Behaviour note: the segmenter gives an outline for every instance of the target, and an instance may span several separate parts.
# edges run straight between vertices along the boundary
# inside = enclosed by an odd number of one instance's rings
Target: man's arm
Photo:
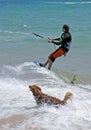
[[[54,39],[52,39],[52,43],[57,44],[55,45],[59,45],[62,44],[63,40],[67,39],[69,36],[69,34],[65,33],[63,33],[60,38]]]
[[[52,39],[52,43],[57,44],[55,45],[60,45],[62,42],[62,38],[55,38],[57,39]]]

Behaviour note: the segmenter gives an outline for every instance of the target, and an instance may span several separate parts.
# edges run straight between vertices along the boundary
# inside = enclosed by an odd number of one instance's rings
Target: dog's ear
[[[41,88],[37,86],[34,86],[34,91],[37,93],[41,93]]]
[[[40,91],[41,91],[41,88],[39,87],[36,88]]]

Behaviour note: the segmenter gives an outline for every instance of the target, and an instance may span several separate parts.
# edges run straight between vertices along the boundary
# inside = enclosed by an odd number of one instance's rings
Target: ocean
[[[90,50],[91,46],[90,41],[91,43],[91,0],[28,0],[0,0],[0,130],[63,130],[91,130],[91,69],[90,71],[91,63],[91,52]],[[36,66],[33,61],[38,61],[43,63],[47,59],[48,55],[58,47],[48,43],[48,37],[52,37],[55,38],[60,36],[62,32],[61,29],[64,23],[70,25],[70,31],[72,35],[72,43],[71,48],[67,56],[58,58],[53,65],[51,72],[46,68]],[[47,106],[37,107],[33,96],[29,89],[28,85],[36,84],[41,87],[43,92],[49,95],[62,99],[67,91],[71,91],[73,94],[73,99],[66,104],[65,106],[61,106],[57,109],[52,106]],[[76,80],[73,85],[70,83],[75,74]],[[43,36],[44,38],[36,37],[33,33]]]

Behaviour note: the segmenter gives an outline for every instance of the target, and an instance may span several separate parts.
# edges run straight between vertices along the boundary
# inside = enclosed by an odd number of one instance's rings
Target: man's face
[[[62,28],[62,32],[65,32],[65,30],[66,29]]]

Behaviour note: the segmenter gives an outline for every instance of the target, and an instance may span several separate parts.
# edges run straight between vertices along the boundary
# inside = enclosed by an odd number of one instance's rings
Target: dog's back
[[[72,98],[73,96],[74,95],[70,92],[67,92],[63,100],[61,100],[57,98],[47,95],[41,92],[41,88],[35,85],[29,86],[30,90],[30,92],[31,90],[33,94],[37,103],[37,104],[41,104],[46,103],[48,105],[61,105],[59,104],[63,105],[67,103],[67,100]]]

